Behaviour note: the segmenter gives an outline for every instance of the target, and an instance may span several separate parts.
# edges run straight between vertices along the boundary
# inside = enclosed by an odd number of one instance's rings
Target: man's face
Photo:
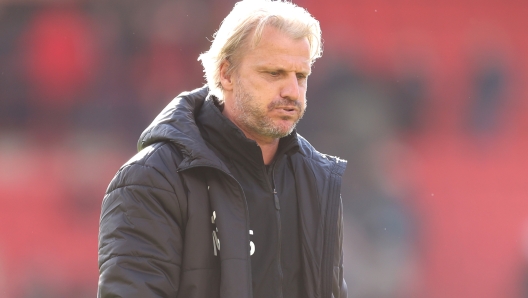
[[[269,26],[264,29],[261,40],[255,48],[248,47],[247,52],[242,54],[240,64],[232,76],[233,85],[232,96],[225,98],[225,105],[226,116],[232,120],[248,137],[253,139],[270,140],[280,138],[290,134],[304,113],[306,105],[306,98],[307,78],[311,71],[310,48],[307,38],[295,39],[273,27]]]

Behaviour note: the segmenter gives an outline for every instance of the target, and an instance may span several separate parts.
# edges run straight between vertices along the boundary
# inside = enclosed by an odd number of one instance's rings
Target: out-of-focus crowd
[[[222,4],[211,1],[103,1],[31,2],[0,3],[0,268],[0,297],[93,297],[96,292],[98,274],[97,261],[97,238],[100,207],[106,186],[120,166],[135,153],[135,143],[140,133],[168,101],[180,92],[203,84],[201,65],[196,60],[198,54],[206,49],[210,37],[221,19],[212,15],[219,10],[226,14],[227,7],[213,8]]]
[[[321,23],[325,45],[324,57],[315,63],[309,82],[307,112],[297,130],[321,151],[349,160],[343,183],[343,199],[345,210],[345,272],[351,298],[420,297],[528,297],[528,157],[528,108],[528,92],[521,87],[528,78],[528,41],[522,28],[528,28],[528,5],[515,1],[450,1],[440,4],[433,1],[393,1],[299,0]],[[216,28],[234,4],[233,0],[74,1],[0,1],[0,296],[17,298],[56,297],[94,297],[97,286],[97,239],[100,205],[107,185],[120,166],[135,153],[137,137],[164,106],[180,92],[204,85],[202,68],[196,57],[207,48]]]

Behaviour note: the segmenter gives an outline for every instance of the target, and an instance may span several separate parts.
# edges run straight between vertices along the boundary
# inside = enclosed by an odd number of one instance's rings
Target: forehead
[[[260,40],[253,47],[251,44],[247,47],[242,59],[242,63],[249,63],[257,67],[279,67],[288,70],[295,71],[310,72],[311,66],[311,60],[310,45],[307,38],[293,38],[286,33],[272,26],[266,26],[263,30]]]

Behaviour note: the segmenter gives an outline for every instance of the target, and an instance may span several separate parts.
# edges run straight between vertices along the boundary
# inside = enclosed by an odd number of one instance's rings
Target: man
[[[207,78],[207,87],[182,94],[172,101],[143,133],[138,144],[139,153],[122,167],[109,185],[102,207],[99,240],[99,261],[100,273],[98,297],[233,297],[286,297],[346,297],[346,285],[343,278],[342,233],[340,186],[345,161],[319,153],[293,129],[305,111],[307,81],[313,61],[322,54],[319,23],[303,9],[287,2],[260,0],[245,0],[236,4],[219,29],[209,51],[200,56]]]

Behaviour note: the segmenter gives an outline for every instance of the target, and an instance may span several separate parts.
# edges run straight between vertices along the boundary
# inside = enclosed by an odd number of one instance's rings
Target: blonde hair
[[[256,46],[261,38],[263,29],[269,25],[274,27],[296,39],[307,38],[309,43],[312,63],[322,55],[322,42],[319,22],[304,9],[288,1],[252,0],[243,0],[235,4],[234,8],[224,20],[214,36],[210,49],[199,56],[203,66],[207,83],[211,92],[219,98],[223,98],[220,77],[220,69],[223,62],[228,60],[229,66],[226,73],[231,74],[237,67],[244,48],[249,44],[250,33],[254,32],[252,39],[252,47]]]

